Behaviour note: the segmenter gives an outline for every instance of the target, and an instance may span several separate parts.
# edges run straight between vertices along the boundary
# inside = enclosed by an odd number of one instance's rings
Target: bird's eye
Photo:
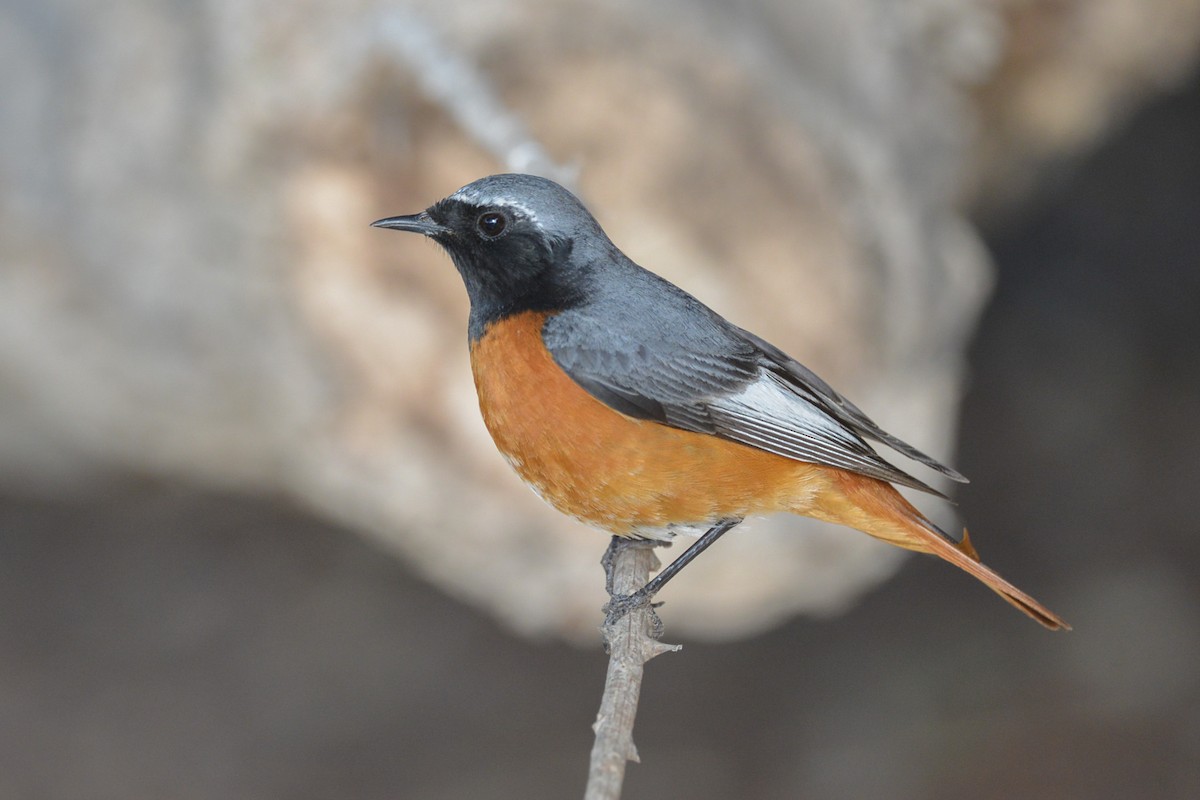
[[[477,227],[479,231],[485,238],[494,239],[501,235],[507,227],[508,221],[504,215],[498,212],[493,211],[481,214],[477,221]]]

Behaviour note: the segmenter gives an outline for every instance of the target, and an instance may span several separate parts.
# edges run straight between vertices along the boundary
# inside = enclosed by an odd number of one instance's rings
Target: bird
[[[470,302],[467,330],[471,366],[483,420],[500,453],[532,489],[557,510],[620,538],[668,540],[678,533],[707,532],[642,590],[644,600],[703,549],[747,517],[785,512],[846,526],[905,549],[935,555],[966,571],[1047,629],[1070,629],[1063,619],[982,563],[967,533],[951,537],[905,499],[896,485],[946,498],[941,492],[883,459],[868,442],[885,446],[952,480],[966,483],[965,477],[884,430],[815,373],[771,343],[729,321],[690,294],[626,257],[576,195],[547,178],[523,174],[496,174],[471,182],[419,213],[379,219],[374,227],[421,234],[444,248],[463,280]]]

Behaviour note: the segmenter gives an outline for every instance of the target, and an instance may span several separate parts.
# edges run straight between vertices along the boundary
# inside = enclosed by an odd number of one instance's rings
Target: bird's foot
[[[655,609],[663,604],[653,602],[653,595],[643,589],[627,595],[611,595],[609,602],[602,608],[606,615],[604,624],[607,626],[615,624],[630,613],[644,608],[648,611],[649,635],[656,640],[663,634],[664,626]]]

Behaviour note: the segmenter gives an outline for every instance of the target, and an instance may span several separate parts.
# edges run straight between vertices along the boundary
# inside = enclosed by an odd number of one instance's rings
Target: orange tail
[[[1011,604],[1047,628],[1053,630],[1070,630],[1071,626],[1032,597],[1019,589],[981,562],[964,528],[962,543],[954,543],[897,492],[891,485],[881,481],[837,470],[829,489],[816,499],[815,507],[802,512],[817,518],[849,526],[904,548],[935,555],[955,565],[977,578]]]
[[[930,552],[957,566],[977,578],[1011,604],[1050,630],[1071,630],[1070,625],[1035,599],[1012,584],[990,568],[982,563],[970,542],[967,531],[963,530],[963,541],[957,546],[938,532],[928,530],[925,526],[934,527],[925,520],[925,525],[916,524],[928,545],[926,552]]]

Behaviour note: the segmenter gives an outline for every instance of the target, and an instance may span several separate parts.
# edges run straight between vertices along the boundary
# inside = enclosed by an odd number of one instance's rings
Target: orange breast
[[[559,510],[619,535],[648,535],[671,524],[702,524],[725,518],[787,510],[855,528],[901,547],[937,555],[974,575],[1025,613],[1049,628],[1069,628],[1064,621],[981,563],[969,542],[952,545],[888,483],[835,468],[797,462],[713,437],[626,417],[587,394],[554,363],[540,336],[546,313],[524,313],[492,325],[471,348],[472,365],[484,419],[496,443],[522,477]]]
[[[702,524],[723,518],[800,509],[829,484],[829,470],[784,458],[724,440],[625,416],[592,397],[557,366],[542,342],[541,331],[547,313],[528,312],[494,323],[471,348],[472,366],[484,421],[497,445],[523,479],[558,510],[619,535],[639,534],[671,524]]]

